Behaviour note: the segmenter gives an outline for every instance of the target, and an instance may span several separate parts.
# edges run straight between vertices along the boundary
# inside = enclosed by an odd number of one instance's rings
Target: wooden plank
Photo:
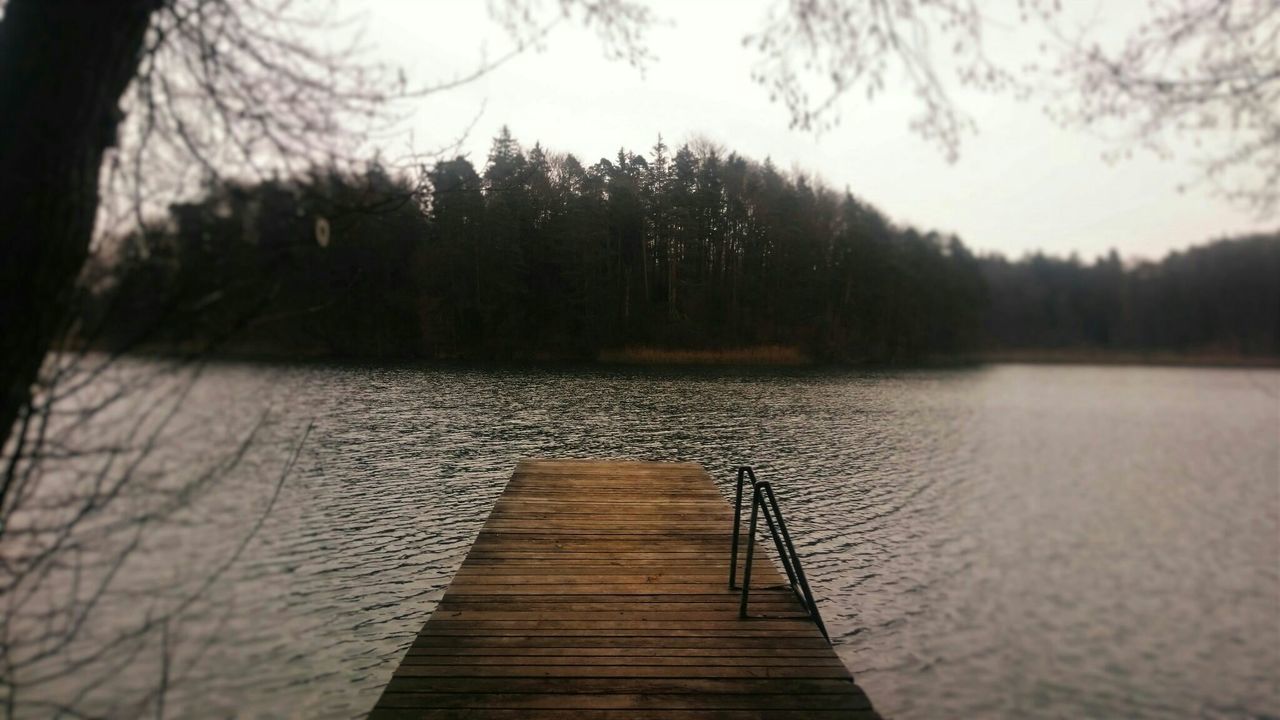
[[[674,647],[645,647],[626,646],[622,647],[410,647],[405,660],[417,656],[445,656],[460,657],[483,656],[537,656],[544,655],[557,656],[570,655],[582,657],[638,657],[651,656],[714,657],[813,657],[830,658],[828,648],[821,646],[810,648],[788,648]]]
[[[809,695],[797,697],[792,695],[700,694],[671,694],[499,693],[394,693],[384,705],[388,707],[426,708],[571,709],[641,709],[646,710],[691,709],[719,710],[740,709],[752,710],[777,709],[865,710],[870,708],[865,697],[849,694]]]
[[[742,648],[821,648],[829,650],[829,646],[824,639],[805,636],[787,638],[742,636],[732,637],[660,636],[615,637],[600,635],[577,636],[563,635],[527,636],[432,635],[424,633],[416,637],[408,652],[426,648],[561,648],[565,647],[586,648],[711,648],[728,650]]]
[[[872,706],[803,609],[764,550],[753,565],[752,618],[738,618],[738,594],[727,587],[732,511],[719,490],[698,464],[575,460],[521,460],[432,617],[415,638],[370,718],[531,718],[572,716],[576,718],[877,718]]]
[[[737,603],[703,602],[629,602],[621,600],[610,602],[507,602],[463,601],[453,599],[437,606],[436,614],[442,618],[456,612],[521,612],[525,613],[542,611],[582,613],[602,612],[685,613],[712,612],[721,617],[738,609]],[[772,608],[779,612],[795,608],[793,603],[777,602],[773,603],[752,603],[751,608],[761,610]]]
[[[614,621],[670,623],[676,621],[696,621],[719,622],[736,609],[706,604],[677,604],[673,607],[654,609],[642,603],[618,603],[606,604],[587,610],[567,610],[557,604],[525,605],[470,603],[461,605],[451,602],[448,606],[435,611],[440,620],[461,621],[497,621],[519,623],[538,621],[572,622],[577,621]],[[775,603],[766,607],[779,614],[794,610],[794,605]],[[753,619],[767,608],[753,605]],[[786,615],[786,618],[809,621],[807,615]]]
[[[609,656],[566,654],[544,655],[484,655],[448,656],[415,654],[405,656],[402,666],[433,666],[446,665],[452,668],[464,668],[468,666],[574,666],[589,668],[647,666],[747,667],[811,667],[842,668],[839,658],[827,656],[795,656],[779,657],[759,655],[743,656],[721,655],[623,655]]]
[[[535,678],[550,677],[636,678],[641,677],[682,678],[816,678],[841,679],[848,676],[848,672],[842,665],[838,668],[818,667],[763,667],[747,666],[741,667],[701,665],[685,666],[640,665],[612,666],[593,664],[582,666],[558,666],[543,664],[516,666],[495,666],[481,667],[454,665],[426,666],[402,664],[395,672],[396,677],[531,677]]]
[[[628,679],[598,678],[446,678],[392,677],[387,688],[387,692],[466,692],[586,694],[745,694],[757,696],[774,695],[812,695],[851,694],[865,696],[850,679],[688,678],[632,678]]]
[[[572,710],[574,720],[804,720],[837,717],[844,719],[877,719],[877,712],[864,710],[675,710],[663,707],[663,710]],[[445,710],[438,708],[423,708],[375,707],[369,716],[371,720],[470,720],[480,716],[490,720],[564,720],[564,709],[548,710],[497,708],[482,710],[468,707]]]
[[[580,595],[562,594],[517,594],[503,597],[481,594],[467,594],[463,591],[451,592],[443,599],[441,603],[458,602],[552,603],[575,602],[649,602],[711,603],[726,604],[732,608],[737,608],[737,596],[723,591],[704,594],[677,594],[665,593],[656,588],[642,594],[600,594],[584,599]],[[751,601],[753,608],[756,602],[777,602],[788,603],[793,602],[794,596],[787,589],[761,589],[759,593],[753,588]]]
[[[647,568],[670,569],[683,569],[709,571],[720,576],[722,580],[727,580],[727,567],[706,560],[695,555],[682,557],[668,555],[656,557],[637,557],[587,556],[572,558],[567,563],[563,557],[548,558],[533,556],[501,557],[472,557],[465,568],[460,568],[459,572],[470,572],[515,569],[553,569],[559,572],[576,574],[602,570]],[[757,555],[753,570],[773,572],[775,566],[768,560]],[[738,564],[739,570],[745,565],[741,559]]]
[[[590,585],[578,585],[534,583],[503,585],[457,583],[457,592],[464,593],[499,595],[505,594],[520,595],[539,592],[565,594],[592,595],[600,593],[611,594],[647,594],[653,592],[659,592],[667,594],[688,594],[709,595],[719,590],[726,594],[723,583],[678,583],[663,584],[598,582]]]
[[[873,711],[850,710],[676,710],[666,708],[656,711],[634,710],[572,710],[574,720],[804,720],[832,717],[873,720],[880,716]],[[548,710],[493,708],[486,710],[471,707],[455,709],[383,707],[378,706],[369,714],[370,720],[470,720],[480,716],[490,720],[564,720],[564,709]]]

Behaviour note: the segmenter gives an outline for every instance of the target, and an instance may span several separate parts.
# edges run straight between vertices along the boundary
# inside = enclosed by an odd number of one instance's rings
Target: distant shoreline
[[[644,346],[602,351],[596,357],[597,362],[604,364],[643,365],[749,365],[789,367],[827,365],[855,367],[927,367],[998,364],[1127,365],[1176,367],[1247,367],[1270,368],[1280,367],[1280,356],[1254,356],[1217,352],[1142,352],[1096,349],[1048,349],[988,351],[951,356],[936,356],[903,363],[837,362],[817,361],[798,347],[779,345],[765,345],[722,349],[678,349]]]
[[[1092,349],[1049,349],[1045,350],[1014,350],[988,351],[975,354],[972,359],[977,363],[990,364],[1012,363],[1017,364],[1106,365],[1124,365],[1170,367],[1227,367],[1250,368],[1280,368],[1280,356],[1258,356],[1213,352],[1178,353],[1174,352],[1142,352]]]
[[[226,348],[205,353],[191,349],[136,348],[125,354],[140,357],[198,357],[237,362],[380,365],[447,363],[451,365],[577,365],[675,367],[835,367],[877,369],[899,369],[965,367],[996,364],[1016,364],[1236,368],[1280,368],[1280,356],[1246,355],[1217,352],[1143,352],[1082,349],[991,350],[955,355],[940,355],[899,362],[866,362],[817,359],[796,346],[778,345],[760,345],[733,348],[703,349],[638,346],[600,350],[593,355],[535,353],[505,357],[463,353],[434,356],[350,356],[319,351],[287,353],[256,347]],[[70,352],[108,352],[102,348],[64,348]]]
[[[605,364],[652,365],[753,365],[776,366],[806,366],[815,364],[812,358],[795,346],[776,345],[762,345],[736,348],[712,349],[677,349],[648,346],[631,346],[620,349],[602,350],[596,356],[596,361]]]

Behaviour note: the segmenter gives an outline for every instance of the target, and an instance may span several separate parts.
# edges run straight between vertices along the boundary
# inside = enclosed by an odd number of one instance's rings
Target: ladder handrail
[[[734,511],[733,532],[730,564],[729,589],[734,590],[738,589],[736,582],[737,561],[741,518],[741,508],[744,478],[749,475],[753,489],[757,481],[752,468],[748,466],[739,466],[737,470],[736,495],[734,505]]]
[[[732,591],[740,588],[736,583],[737,558],[740,542],[741,510],[742,492],[744,476],[750,477],[753,490],[761,483],[756,479],[752,467],[743,466],[739,468],[737,488],[737,495],[735,501],[735,515],[733,535],[733,545],[731,549],[731,560],[729,586]],[[779,534],[775,529],[773,517],[766,513],[765,520],[779,557],[788,577],[793,592],[797,585],[797,575],[793,567],[794,550],[789,554],[782,544]]]
[[[747,618],[750,581],[758,519],[762,513],[784,569],[788,577],[790,588],[825,638],[830,639],[785,523],[771,485],[768,481],[757,481],[752,467],[740,466],[738,470],[730,565],[729,588],[736,591],[737,560],[740,535],[742,492],[745,478],[750,477],[752,489],[752,503],[747,546],[741,589],[740,618]]]

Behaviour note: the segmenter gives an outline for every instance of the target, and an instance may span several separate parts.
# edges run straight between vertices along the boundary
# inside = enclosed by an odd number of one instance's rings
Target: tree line
[[[1142,262],[1127,268],[1114,251],[1090,264],[1035,254],[1014,263],[997,255],[981,259],[989,299],[984,316],[984,341],[986,348],[1040,350],[1066,349],[1180,353],[1220,358],[1274,358],[1280,354],[1280,232],[1216,241],[1169,254],[1159,262]]]
[[[317,168],[305,177],[212,187],[201,199],[171,206],[167,219],[146,224],[97,255],[84,275],[79,336],[98,347],[194,350],[211,346],[237,353],[302,357],[393,358],[591,358],[606,350],[631,347],[709,350],[785,345],[824,363],[906,363],[996,350],[1077,348],[1280,355],[1280,236],[1224,241],[1129,268],[1114,253],[1092,264],[1037,255],[1016,261],[973,254],[959,238],[897,224],[854,195],[703,142],[672,149],[660,139],[644,156],[625,150],[591,165],[535,145],[526,151],[504,127],[482,168],[461,157],[436,163],[419,184],[373,165],[361,175]]]

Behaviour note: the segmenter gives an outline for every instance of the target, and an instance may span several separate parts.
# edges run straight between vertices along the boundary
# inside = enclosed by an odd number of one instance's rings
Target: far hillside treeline
[[[536,146],[526,151],[504,129],[481,170],[464,157],[436,164],[423,188],[374,166],[359,176],[320,169],[303,178],[218,187],[199,201],[172,206],[168,217],[105,247],[87,273],[78,336],[96,347],[156,351],[201,349],[270,356],[400,359],[441,358],[590,358],[628,348],[723,351],[757,347],[786,348],[819,362],[905,363],[1014,350],[1068,350],[1191,353],[1246,357],[1280,357],[1280,235],[1221,241],[1136,267],[1125,267],[1114,254],[1087,265],[1074,259],[977,257],[957,238],[897,225],[863,201],[796,174],[709,147],[669,149],[661,140],[644,156],[624,151],[590,165]]]

